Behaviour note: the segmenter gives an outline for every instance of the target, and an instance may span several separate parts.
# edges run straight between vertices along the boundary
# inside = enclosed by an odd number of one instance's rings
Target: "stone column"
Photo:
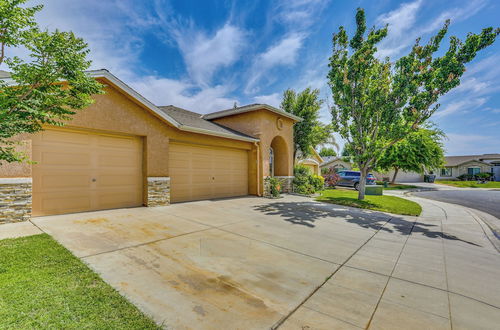
[[[170,177],[147,177],[147,207],[161,206],[165,206],[170,205]]]
[[[293,191],[293,182],[294,176],[274,176],[274,178],[278,179],[280,183],[282,193],[292,193]],[[270,187],[269,182],[265,179],[268,177],[264,177],[264,197],[269,197],[271,196],[270,191]]]
[[[7,223],[26,221],[31,218],[32,204],[32,178],[0,178],[0,224]]]
[[[294,176],[274,176],[280,181],[281,185],[281,191],[284,193],[292,193],[293,191],[293,182]]]

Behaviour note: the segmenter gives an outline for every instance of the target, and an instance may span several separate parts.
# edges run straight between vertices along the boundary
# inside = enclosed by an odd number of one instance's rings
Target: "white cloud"
[[[282,100],[282,94],[278,93],[274,93],[272,94],[255,96],[253,99],[256,103],[261,103],[270,105],[279,108],[280,105]]]
[[[304,36],[299,34],[293,34],[286,37],[281,40],[276,44],[270,47],[267,51],[260,55],[258,60],[260,65],[266,68],[271,67],[277,65],[290,65],[294,64],[297,58],[298,51],[302,45],[303,39],[304,41]]]
[[[274,11],[273,9],[272,17],[293,30],[307,29],[309,27],[317,21],[318,13],[324,9],[330,1],[328,0],[283,0],[281,1],[276,1]]]
[[[236,99],[225,97],[231,91],[226,87],[221,85],[213,87],[199,88],[195,85],[188,82],[152,76],[140,77],[130,83],[131,86],[142,94],[142,95],[155,104],[160,105],[173,105],[193,111],[201,113],[207,113],[232,107]]]
[[[155,75],[142,76],[145,70],[139,59],[144,46],[141,33],[152,28],[158,28],[162,21],[156,16],[144,10],[132,0],[106,1],[95,0],[79,1],[54,0],[46,2],[43,10],[36,17],[41,26],[51,29],[70,30],[85,40],[89,45],[93,69],[105,68],[138,91],[142,95],[154,103],[160,105],[172,104],[202,113],[219,110],[231,107],[237,99],[226,97],[233,91],[227,86],[200,86],[196,80],[175,80]],[[186,57],[191,65],[188,69],[200,80],[208,80],[215,69],[235,60],[238,56],[233,46],[241,44],[243,32],[235,27],[227,24],[210,37],[201,32],[191,29],[183,42]],[[190,49],[188,42],[194,43]]]
[[[295,64],[298,56],[299,51],[302,46],[305,36],[301,34],[295,34],[295,33],[285,37],[275,44],[270,47],[263,53],[257,56],[250,70],[250,77],[245,89],[245,93],[251,93],[258,92],[259,88],[255,87],[262,78],[270,74],[271,69],[276,66],[289,66]]]
[[[473,98],[471,99],[465,99],[450,103],[441,110],[439,110],[432,116],[435,118],[440,118],[454,114],[460,114],[466,113],[479,107],[485,104],[488,98]]]
[[[403,51],[408,49],[413,45],[416,38],[425,36],[427,34],[435,31],[442,27],[446,19],[450,19],[452,23],[467,19],[475,14],[487,4],[487,0],[476,0],[468,1],[465,6],[448,9],[434,18],[427,20],[418,17],[419,12],[423,4],[423,0],[417,0],[412,2],[404,3],[397,9],[381,15],[377,19],[377,24],[382,25],[389,24],[388,29],[388,35],[378,46],[378,50],[377,54],[381,59],[387,56],[394,57],[400,56]]]
[[[232,65],[239,59],[247,41],[245,31],[233,25],[226,23],[221,29],[217,30],[213,36],[209,36],[202,30],[197,30],[192,28],[186,29],[180,29],[172,31],[175,39],[181,51],[189,73],[192,79],[200,85],[208,86],[210,83],[214,74],[218,69]]]
[[[399,53],[408,46],[407,40],[413,43],[413,39],[408,37],[408,31],[413,28],[416,21],[417,14],[423,2],[422,0],[415,0],[417,1],[402,4],[397,9],[381,15],[376,20],[377,24],[382,25],[388,25],[389,32],[387,37],[379,44],[378,50],[378,54],[380,57],[391,56]],[[401,42],[403,40],[406,42]]]
[[[136,64],[143,47],[143,42],[137,34],[139,28],[153,23],[146,23],[146,13],[138,12],[139,8],[126,0],[120,2],[91,0],[85,1],[71,1],[61,0],[39,1],[28,4],[44,3],[44,8],[37,16],[37,20],[41,26],[50,29],[71,30],[78,36],[83,38],[89,45],[90,51],[90,57],[93,61],[92,68],[97,69],[106,68],[123,79],[127,79],[130,75],[130,68]],[[136,7],[135,17],[131,17],[121,9]]]

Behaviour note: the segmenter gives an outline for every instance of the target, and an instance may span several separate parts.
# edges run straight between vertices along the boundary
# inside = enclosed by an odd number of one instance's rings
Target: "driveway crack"
[[[317,292],[347,263],[351,260],[353,256],[357,254],[368,242],[372,240],[374,236],[381,231],[383,227],[393,219],[393,217],[391,217],[382,225],[361,245],[337,268],[318,286],[308,295],[293,309],[286,315],[276,322],[270,329],[277,329],[297,311],[301,307]]]

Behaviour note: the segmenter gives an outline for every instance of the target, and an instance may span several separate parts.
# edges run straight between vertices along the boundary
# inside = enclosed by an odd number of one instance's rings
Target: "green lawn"
[[[390,185],[386,188],[383,189],[386,190],[398,190],[409,189],[413,189],[418,188],[418,187],[414,185],[396,184],[388,184]]]
[[[472,188],[500,188],[500,182],[489,181],[483,184],[479,183],[476,182],[478,181],[461,181],[441,180],[436,180],[435,182],[439,184],[442,184],[451,186],[465,188],[463,187]]]
[[[33,329],[37,328],[56,329],[158,329],[154,322],[143,314],[76,257],[46,234],[20,238],[0,240],[0,329]]]
[[[324,202],[348,206],[392,213],[404,215],[420,215],[422,209],[419,204],[403,198],[392,196],[365,196],[365,200],[361,201],[357,199],[358,192],[354,190],[340,189],[331,189],[322,191],[320,196],[316,200]]]

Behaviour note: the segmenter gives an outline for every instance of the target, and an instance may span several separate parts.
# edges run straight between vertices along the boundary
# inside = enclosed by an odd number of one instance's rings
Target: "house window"
[[[445,167],[447,168],[442,168],[441,171],[441,175],[439,176],[444,177],[451,177],[452,175],[452,168],[450,167]]]
[[[274,175],[274,153],[273,148],[270,148],[269,153],[270,154],[269,159],[269,175],[273,177]]]
[[[475,175],[480,173],[481,169],[478,167],[470,167],[467,169],[467,173],[470,175]]]

